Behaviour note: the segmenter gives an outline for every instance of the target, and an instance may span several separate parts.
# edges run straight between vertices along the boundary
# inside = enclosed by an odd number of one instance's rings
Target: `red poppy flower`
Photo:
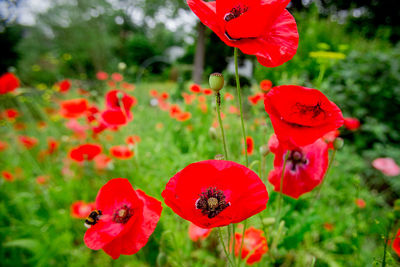
[[[95,204],[94,202],[88,203],[85,202],[80,200],[73,203],[72,202],[71,209],[71,216],[74,218],[81,219],[85,219],[91,212],[91,211],[95,209]]]
[[[130,135],[132,136],[128,136],[125,141],[127,141],[125,142],[129,145],[134,145],[140,142],[141,140],[140,136],[136,135]]]
[[[0,151],[3,151],[7,149],[8,145],[7,143],[0,140]]]
[[[74,99],[63,101],[61,103],[61,108],[60,112],[63,117],[68,119],[77,118],[85,114],[88,109],[89,104],[87,100],[83,98],[78,98],[80,99]]]
[[[43,185],[47,183],[49,177],[45,175],[40,175],[42,176],[38,176],[36,179],[36,183],[40,185]]]
[[[64,80],[58,83],[59,91],[63,93],[69,91],[69,90],[71,86],[71,82],[70,84],[69,80]]]
[[[104,154],[100,154],[95,157],[94,158],[93,160],[95,164],[95,168],[98,170],[103,170],[109,167],[112,161],[112,159],[106,155]]]
[[[128,146],[114,146],[110,148],[110,154],[119,159],[128,159],[134,156],[134,152],[131,150],[130,150]]]
[[[254,141],[252,137],[251,136],[247,136],[246,139],[247,154],[250,155],[254,154],[253,153],[254,147]],[[242,154],[246,153],[245,152],[243,148]],[[243,141],[242,142],[243,144]]]
[[[141,248],[145,246],[149,238],[155,229],[160,217],[162,210],[161,202],[147,195],[142,190],[134,190],[127,179],[117,178],[111,180],[101,188],[96,198],[96,209],[101,211],[102,214],[98,221],[86,231],[84,238],[84,242],[90,249],[97,250],[102,249],[114,259],[118,259],[121,254],[126,255],[131,255],[137,253]]]
[[[162,92],[160,95],[160,99],[163,100],[167,100],[169,98],[169,94],[166,92]]]
[[[90,121],[90,123],[97,120],[97,117],[100,111],[98,107],[94,105],[92,106],[90,106],[87,110],[87,119],[89,123]]]
[[[106,95],[106,104],[108,109],[120,109],[124,111],[127,115],[129,118],[130,109],[137,104],[137,99],[121,91],[117,90],[110,90]]]
[[[359,198],[355,200],[355,204],[360,208],[362,209],[366,207],[366,202],[362,199]]]
[[[0,78],[0,94],[5,94],[13,91],[17,88],[18,88],[20,83],[18,78],[15,75],[11,73],[4,73]]]
[[[179,113],[176,117],[177,120],[182,122],[185,121],[189,120],[191,117],[192,116],[190,112],[183,112]]]
[[[97,72],[96,76],[98,80],[106,80],[108,78],[108,74],[106,72],[100,71],[98,72]]]
[[[69,155],[69,157],[73,160],[78,162],[82,162],[85,160],[91,161],[96,156],[102,152],[102,148],[100,145],[87,143],[89,144],[84,144],[74,148],[70,150]]]
[[[18,138],[20,143],[26,148],[29,149],[33,148],[38,142],[38,141],[35,137],[23,136],[19,136]]]
[[[48,143],[47,153],[49,154],[53,154],[58,148],[59,147],[59,143],[53,138],[50,137],[47,141]]]
[[[201,92],[205,95],[210,95],[214,92],[210,89],[205,89]]]
[[[268,92],[272,87],[272,82],[269,80],[262,80],[260,83],[260,87],[262,91]]]
[[[1,174],[2,172],[2,177],[7,181],[11,182],[14,181],[14,177],[10,172],[6,171],[2,171]]]
[[[128,91],[133,91],[135,88],[136,87],[132,84],[125,82],[123,82],[121,86],[123,88]]]
[[[285,85],[272,88],[265,98],[264,102],[266,111],[269,115],[276,134],[280,142],[289,149],[304,146],[313,143],[327,133],[340,127],[343,123],[343,117],[341,111],[334,103],[330,101],[319,90],[292,85]]]
[[[123,80],[123,76],[121,74],[117,73],[113,73],[111,76],[112,80],[116,81],[114,82],[119,82]]]
[[[254,95],[248,97],[249,102],[253,105],[255,105],[261,100],[263,100],[264,96],[264,94],[262,93],[258,93]]]
[[[190,91],[194,93],[199,93],[203,90],[202,89],[198,84],[192,84],[190,87]]]
[[[202,113],[206,114],[208,110],[208,108],[207,104],[203,103],[201,103],[200,102],[199,107]]]
[[[158,91],[154,90],[150,90],[149,92],[150,96],[157,98],[158,96]]]
[[[229,113],[234,114],[240,114],[240,110],[236,107],[231,105],[228,109]]]
[[[335,227],[334,225],[328,222],[327,222],[323,224],[323,226],[325,229],[326,230],[329,232],[333,231]]]
[[[395,237],[392,243],[392,247],[393,249],[400,258],[400,228],[397,232]]]
[[[295,20],[291,14],[285,9],[290,0],[265,1],[253,0],[220,0],[208,2],[200,0],[187,0],[188,5],[204,24],[217,34],[222,41],[229,46],[236,47],[240,49],[243,53],[257,56],[259,63],[267,67],[275,67],[280,65],[291,59],[295,54],[297,50],[299,37]]]
[[[283,180],[283,186],[282,190],[283,194],[287,195],[296,199],[305,193],[309,192],[321,183],[325,174],[328,164],[328,146],[321,138],[313,144],[291,150],[286,165]],[[281,180],[283,164],[287,151],[285,147],[283,147],[276,137],[271,137],[272,141],[269,142],[271,152],[275,154],[274,165],[274,169],[269,174],[268,179],[270,183],[274,185],[274,190],[278,192],[280,191]]]
[[[212,229],[207,228],[203,228],[199,227],[192,223],[190,223],[188,230],[188,234],[190,239],[195,242],[199,240],[203,240],[209,236],[212,230]]]
[[[196,99],[196,95],[192,95],[184,92],[183,94],[182,92],[182,95],[184,99],[185,104],[189,105]]]
[[[396,176],[400,174],[400,168],[392,158],[377,158],[372,162],[372,166],[383,173],[384,174],[388,176]]]
[[[170,104],[169,110],[169,114],[171,118],[176,118],[182,111],[178,104],[172,104],[171,106]]]
[[[357,130],[360,126],[360,123],[358,119],[357,118],[347,117],[348,118],[344,118],[344,126],[349,130],[353,131]]]
[[[6,109],[4,112],[4,113],[7,118],[7,119],[11,120],[15,120],[19,115],[19,114],[18,110],[14,109]]]
[[[208,160],[190,164],[171,178],[162,194],[166,205],[170,207],[176,214],[202,228],[211,228],[240,222],[260,212],[265,209],[268,199],[268,194],[265,186],[259,177],[251,170],[242,165],[234,162],[221,160]]]
[[[129,114],[125,113],[120,109],[108,109],[101,113],[101,114],[102,123],[107,127],[112,127],[126,125],[129,121],[133,119],[133,116],[131,112],[127,113]]]
[[[255,229],[254,227],[249,227],[245,232],[243,240],[243,247],[242,244],[242,233],[235,233],[235,256],[237,257],[242,246],[241,254],[241,258],[244,259],[247,257],[246,263],[250,265],[254,263],[259,262],[264,254],[268,252],[268,247],[266,238],[265,238],[262,230]]]
[[[229,101],[234,99],[234,96],[233,95],[229,93],[225,93],[224,98],[225,100]]]

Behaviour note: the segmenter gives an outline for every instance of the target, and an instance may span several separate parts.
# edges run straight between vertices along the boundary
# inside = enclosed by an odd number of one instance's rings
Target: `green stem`
[[[238,257],[238,266],[240,266],[240,263],[242,252],[244,240],[245,232],[247,225],[247,220],[245,220],[244,223],[242,234],[240,246]]]
[[[385,267],[386,265],[386,257],[387,245],[389,237],[389,233],[392,225],[392,221],[390,219],[389,225],[387,229],[387,230],[384,243],[384,253],[382,263],[382,267]]]
[[[221,243],[223,247],[225,255],[228,260],[230,264],[230,265],[235,266],[231,259],[227,250],[225,244],[223,240],[222,233],[220,227],[217,227],[218,231],[218,235]]]
[[[328,173],[335,158],[336,152],[338,150],[334,149],[333,151],[330,159],[328,165],[325,175],[325,176],[321,183],[319,187],[316,195],[316,199],[319,199],[321,190]]]
[[[246,166],[247,168],[249,164],[248,157],[246,140],[246,133],[243,116],[242,101],[241,96],[241,92],[239,76],[238,69],[238,48],[235,47],[234,50],[235,70],[236,82],[237,90],[237,94],[238,98],[239,106],[241,121],[241,125],[243,137],[245,152]]]
[[[222,138],[224,151],[225,160],[228,160],[228,155],[225,138],[224,129],[221,117],[220,110],[221,101],[221,97],[219,92],[217,92],[216,95],[216,106],[218,119],[221,131]]]
[[[280,182],[280,192],[278,198],[278,207],[277,211],[276,222],[279,223],[280,217],[279,219],[280,215],[281,209],[283,197],[282,198],[283,192],[283,183],[285,171],[286,165],[290,152],[289,150],[288,150],[285,156],[285,157],[283,165],[281,177]]]

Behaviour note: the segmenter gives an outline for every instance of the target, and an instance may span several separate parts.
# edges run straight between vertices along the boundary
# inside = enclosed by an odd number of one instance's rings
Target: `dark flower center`
[[[223,192],[224,191],[218,190],[214,187],[210,187],[205,191],[200,194],[198,199],[195,204],[196,208],[201,210],[202,214],[207,215],[209,219],[213,218],[223,211],[226,208],[230,206],[230,205],[231,204],[226,202],[226,198]]]
[[[124,224],[128,222],[129,220],[133,215],[133,210],[126,205],[123,205],[123,206],[115,211],[113,215],[113,221],[117,223],[121,223]]]
[[[292,172],[293,171],[296,171],[297,167],[298,166],[303,165],[307,165],[309,161],[308,160],[306,157],[301,151],[297,150],[292,150],[289,155],[288,160],[291,164],[290,168]]]
[[[243,5],[243,7],[239,5],[236,5],[238,6],[232,8],[231,11],[226,14],[225,13],[224,20],[227,21],[227,22],[240,16],[246,12],[248,11],[248,7]]]
[[[298,102],[297,101],[293,108],[295,112],[295,113],[299,113],[300,115],[309,116],[313,119],[317,118],[319,115],[323,114],[324,118],[326,117],[326,112],[321,106],[321,102],[319,102],[315,105],[310,105],[302,104]]]

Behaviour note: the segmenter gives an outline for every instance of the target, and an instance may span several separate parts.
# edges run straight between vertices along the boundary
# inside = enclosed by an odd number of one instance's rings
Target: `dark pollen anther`
[[[113,221],[117,223],[121,223],[124,224],[128,222],[129,220],[133,215],[133,210],[126,205],[123,205],[123,206],[115,211],[113,215]]]
[[[223,211],[226,208],[230,206],[230,205],[231,204],[226,202],[226,198],[223,192],[224,191],[218,190],[214,187],[210,187],[199,195],[199,199],[196,202],[196,208],[201,210],[202,214],[207,215],[209,219],[213,218]]]

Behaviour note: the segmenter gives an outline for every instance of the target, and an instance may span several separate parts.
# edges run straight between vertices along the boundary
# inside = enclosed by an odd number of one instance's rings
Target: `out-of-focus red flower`
[[[176,118],[182,111],[178,104],[172,104],[171,106],[170,104],[169,110],[169,114],[171,118]]]
[[[6,171],[2,171],[1,173],[3,178],[7,181],[11,182],[14,181],[14,177],[10,172]]]
[[[297,199],[303,194],[309,192],[321,183],[324,177],[328,164],[328,146],[321,138],[314,143],[303,147],[299,147],[290,151],[288,159],[286,163],[283,181],[282,193],[289,196]],[[280,191],[282,172],[284,161],[287,151],[285,147],[282,145],[274,135],[270,140],[269,145],[270,151],[275,154],[274,165],[274,169],[269,174],[268,179],[270,183],[274,185],[274,190],[278,192]]]
[[[162,92],[159,97],[160,97],[160,99],[165,101],[166,100],[169,98],[169,94],[166,92]]]
[[[66,79],[67,80],[62,80],[62,81],[58,83],[58,87],[60,92],[65,93],[63,92],[68,92],[71,86],[71,85],[70,81]]]
[[[129,159],[134,156],[134,152],[127,146],[123,146],[122,145],[118,146],[114,146],[110,148],[110,154],[119,159]]]
[[[199,106],[200,109],[203,114],[206,114],[208,111],[208,105],[205,103],[200,103]]]
[[[254,141],[252,137],[251,136],[247,136],[246,139],[247,154],[250,155],[252,155],[254,150]],[[245,154],[244,148],[243,147],[242,154]],[[242,142],[243,144],[243,141]]]
[[[240,114],[240,110],[236,107],[232,105],[230,105],[228,111],[229,113],[234,114]]]
[[[249,102],[253,105],[259,104],[257,103],[262,100],[263,100],[264,96],[264,94],[262,93],[258,93],[254,95],[248,97]]]
[[[196,99],[196,95],[192,95],[185,92],[183,93],[182,94],[182,95],[184,99],[185,104],[189,105],[193,103],[192,102]]]
[[[48,145],[47,152],[49,154],[53,154],[58,149],[59,145],[59,143],[54,138],[50,137],[47,141]]]
[[[129,145],[134,145],[140,142],[141,140],[140,136],[136,135],[130,135],[132,136],[128,136],[125,141],[127,141],[125,142]]]
[[[74,99],[62,101],[60,105],[61,107],[60,113],[64,118],[71,119],[78,118],[85,114],[87,112],[89,105],[87,100],[83,98],[78,98],[80,99]]]
[[[35,137],[23,136],[19,136],[18,139],[19,141],[25,148],[30,149],[34,147],[38,142],[38,141]]]
[[[267,67],[275,67],[280,65],[291,59],[295,55],[297,50],[299,37],[295,20],[291,14],[285,9],[290,0],[265,1],[225,0],[220,0],[208,2],[200,0],[187,0],[188,5],[204,24],[210,28],[224,43],[230,46],[239,48],[243,53],[257,56],[259,63]]]
[[[97,250],[102,249],[115,260],[121,255],[131,255],[137,253],[141,248],[145,246],[149,238],[155,229],[160,217],[162,210],[161,202],[147,195],[142,190],[134,190],[127,179],[117,178],[111,180],[100,189],[96,199],[96,209],[101,211],[102,214],[97,222],[86,231],[84,238],[84,242],[90,249]]]
[[[323,224],[323,226],[325,229],[326,230],[329,232],[332,232],[334,229],[335,228],[334,225],[328,222],[327,222]]]
[[[8,148],[8,144],[5,142],[0,140],[0,152],[6,150]]]
[[[160,109],[164,111],[165,111],[169,110],[170,106],[171,105],[167,102],[160,99],[159,100],[158,104]]]
[[[334,130],[329,132],[323,136],[324,141],[328,144],[328,148],[331,149],[335,148],[333,147],[333,143],[338,136],[340,135],[340,131],[338,130]]]
[[[17,131],[21,131],[26,129],[26,124],[22,122],[18,122],[14,123],[14,129]]]
[[[71,216],[74,218],[81,219],[85,219],[90,214],[92,210],[94,210],[96,205],[94,202],[88,203],[85,202],[81,200],[77,201],[75,201],[75,202],[71,204]]]
[[[47,183],[48,181],[48,176],[44,175],[40,175],[42,176],[38,176],[36,179],[36,183],[40,185],[43,185]]]
[[[366,202],[362,199],[359,198],[355,200],[355,204],[360,208],[362,209],[366,207]]]
[[[269,80],[262,80],[260,83],[260,87],[262,91],[267,92],[272,88],[272,82]]]
[[[123,110],[127,114],[129,113],[131,108],[137,104],[137,101],[135,97],[129,95],[124,92],[117,90],[110,90],[106,95],[106,104],[108,109],[119,109]]]
[[[150,96],[154,97],[155,98],[159,97],[158,96],[158,91],[154,90],[150,90],[149,92]]]
[[[344,124],[345,128],[346,128],[351,131],[353,131],[357,130],[360,126],[360,122],[357,118],[347,117],[348,118],[344,118]]]
[[[400,174],[400,168],[392,158],[377,158],[372,162],[372,166],[380,171],[384,174],[388,176],[396,176]]]
[[[212,230],[211,228],[203,228],[199,227],[192,223],[190,223],[188,230],[188,234],[190,239],[195,242],[199,240],[203,240],[207,238],[210,234]]]
[[[203,89],[202,93],[205,95],[210,95],[214,92],[210,89]]]
[[[78,94],[82,96],[90,96],[90,92],[82,88],[78,88]]]
[[[196,84],[192,84],[189,89],[190,89],[191,92],[196,93],[200,93],[202,91],[202,87],[201,89],[200,85]]]
[[[123,78],[122,74],[118,73],[113,73],[111,76],[112,80],[114,80],[116,82],[120,82],[124,79]]]
[[[86,136],[86,132],[88,128],[87,126],[84,126],[79,123],[76,119],[69,119],[65,124],[65,126],[69,129],[73,131],[77,138],[84,139]]]
[[[225,93],[224,98],[225,100],[230,101],[234,99],[234,96],[233,95],[229,93]]]
[[[13,91],[18,88],[20,84],[19,80],[14,74],[10,73],[4,73],[0,78],[0,94],[5,94]]]
[[[116,87],[116,83],[114,81],[110,80],[107,82],[107,85],[111,88],[115,88]]]
[[[87,118],[88,122],[92,122],[97,121],[97,117],[100,111],[98,107],[94,105],[92,106],[90,106],[87,110]]]
[[[108,109],[101,113],[101,117],[103,124],[107,127],[105,128],[110,127],[126,125],[129,121],[133,119],[133,115],[129,111],[128,115],[121,110],[119,109]]]
[[[4,111],[4,115],[5,115],[7,119],[11,120],[15,120],[20,115],[18,111],[19,110],[14,109],[10,108],[12,109],[7,109]]]
[[[394,239],[392,243],[392,247],[396,254],[400,257],[400,230],[399,228]]]
[[[112,161],[112,159],[106,155],[104,154],[100,154],[96,156],[95,156],[93,160],[95,164],[95,168],[98,170],[103,170],[109,167]]]
[[[107,73],[103,71],[98,71],[100,72],[97,72],[96,76],[98,80],[106,80],[108,79],[108,75]]]
[[[82,162],[85,160],[91,161],[96,156],[102,152],[102,148],[100,145],[96,144],[87,143],[76,147],[70,150],[69,155],[69,157],[73,160],[78,162]]]
[[[40,121],[37,123],[37,127],[40,129],[45,129],[47,127],[47,123],[44,121]]]
[[[202,228],[211,228],[240,222],[260,212],[265,209],[268,199],[268,194],[265,186],[259,177],[251,170],[242,165],[230,161],[218,160],[208,160],[190,164],[171,178],[162,194],[166,205],[170,207],[176,214]]]
[[[199,103],[205,103],[206,101],[206,97],[203,95],[199,95],[197,99]]]
[[[123,88],[128,91],[133,91],[135,88],[136,87],[132,84],[125,82],[123,82],[121,86]]]
[[[238,257],[241,246],[242,248],[241,253],[241,258],[244,259],[247,257],[246,263],[250,265],[254,263],[259,262],[264,254],[268,252],[268,248],[267,241],[262,230],[256,229],[253,227],[249,227],[251,228],[246,229],[243,240],[243,246],[242,243],[242,233],[235,233],[235,256]]]
[[[191,113],[189,112],[183,112],[179,113],[176,117],[176,120],[181,121],[181,122],[189,120],[191,117]]]
[[[343,117],[339,108],[318,90],[299,86],[289,85],[285,85],[272,88],[265,98],[264,102],[266,111],[269,115],[276,134],[281,144],[290,149],[308,145],[313,143],[327,133],[340,127],[343,123]]]

